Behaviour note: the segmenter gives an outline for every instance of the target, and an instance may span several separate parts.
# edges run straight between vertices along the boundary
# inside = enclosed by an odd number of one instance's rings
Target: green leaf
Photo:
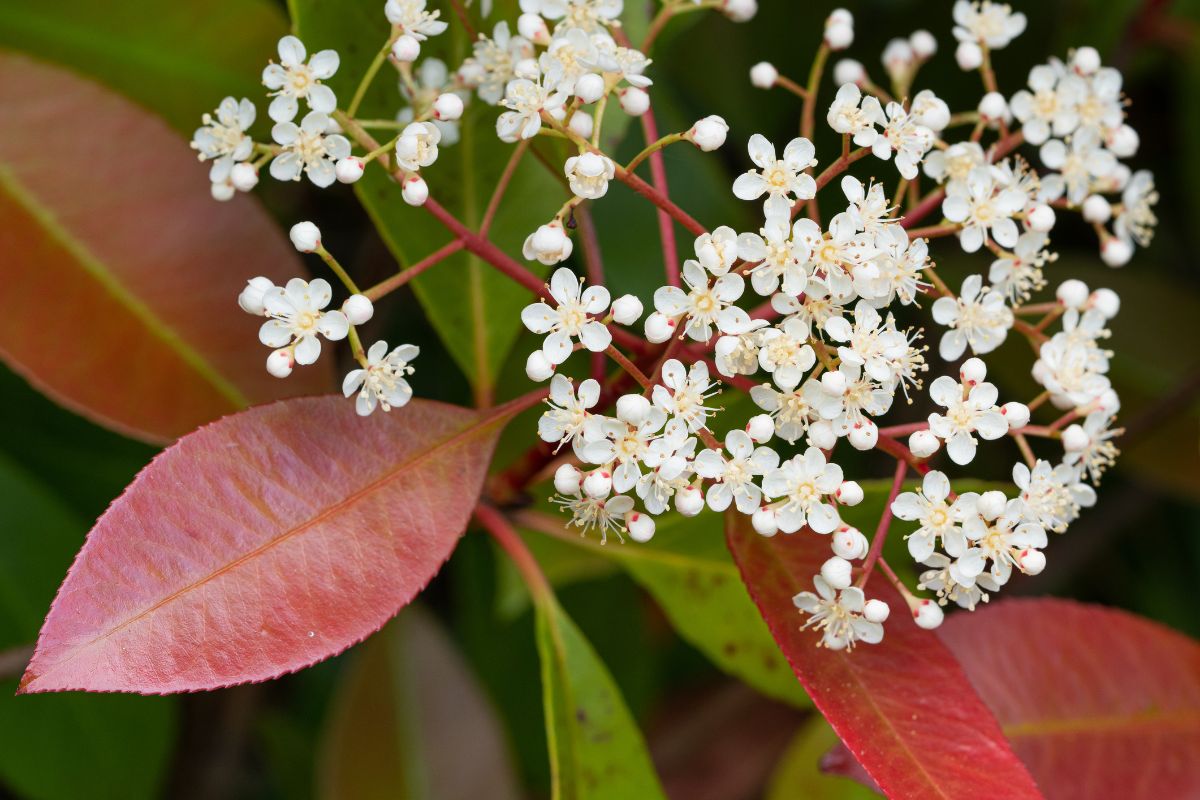
[[[537,642],[541,658],[545,718],[551,761],[553,799],[558,800],[613,800],[665,798],[642,737],[609,671],[586,639],[551,594],[535,594]]]
[[[461,251],[413,281],[413,288],[435,329],[482,399],[490,398],[501,366],[521,330],[520,310],[532,300],[529,292],[475,257]],[[500,142],[493,132],[497,110],[473,99],[460,125],[461,141],[442,148],[437,162],[423,172],[433,196],[472,230],[478,229],[494,188],[515,146]],[[311,50],[331,46],[342,55],[340,71],[330,82],[344,108],[378,49],[388,38],[389,28],[378,0],[350,0],[338,4],[313,0],[289,0],[295,28]],[[401,268],[410,266],[450,241],[452,236],[423,209],[409,207],[403,200],[400,188],[378,168],[371,168],[356,186],[357,194]],[[565,194],[548,170],[527,154],[516,171],[489,233],[501,250],[518,257],[525,237],[555,214]],[[405,104],[399,92],[395,69],[386,63],[364,98],[359,117],[392,119]],[[423,43],[423,55],[456,64],[467,50],[460,26],[453,23],[448,34]],[[543,276],[546,268],[532,263],[529,270]],[[493,19],[505,18],[503,5],[493,13]]]
[[[765,800],[864,800],[872,800],[880,796],[850,778],[828,775],[820,771],[821,758],[840,742],[837,735],[823,717],[815,713],[800,729],[782,756],[769,780]]]
[[[189,134],[199,123],[200,116],[227,95],[248,96],[265,111],[260,75],[269,58],[275,55],[275,41],[286,32],[286,22],[275,3],[265,0],[207,0],[203,3],[137,0],[109,3],[86,0],[6,0],[0,19],[0,47],[9,47],[73,67],[123,93],[163,116],[176,129]]]
[[[503,730],[488,700],[446,633],[429,613],[415,605],[361,647],[338,688],[322,747],[318,776],[318,797],[393,800],[462,800],[479,797],[513,800],[520,796]]]
[[[0,781],[22,796],[41,798],[147,798],[158,797],[174,738],[175,702],[171,699],[88,695],[80,694],[15,698],[17,679],[0,681]],[[6,456],[0,455],[0,572],[0,650],[31,644],[58,582],[87,531],[87,523],[62,504],[46,487],[33,480]]]

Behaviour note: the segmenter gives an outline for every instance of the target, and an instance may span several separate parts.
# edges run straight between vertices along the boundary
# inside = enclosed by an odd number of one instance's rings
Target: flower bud
[[[536,231],[528,236],[523,246],[523,255],[528,260],[535,260],[547,265],[559,263],[569,257],[573,249],[573,244],[563,229],[562,224],[556,220],[539,227]]]
[[[612,304],[611,308],[614,321],[623,325],[631,325],[637,322],[643,312],[643,306],[639,298],[631,294],[626,294],[616,299]]]
[[[687,517],[693,517],[699,514],[705,506],[703,493],[694,485],[689,485],[676,493],[675,498],[675,506],[678,512]]]
[[[1120,398],[1114,389],[1108,389],[1101,393],[1100,397],[1095,402],[1095,406],[1096,410],[1109,415],[1115,415],[1120,409]]]
[[[866,77],[866,72],[862,63],[854,59],[842,59],[835,64],[833,72],[834,82],[839,86],[848,83],[860,84]]]
[[[936,629],[941,625],[944,619],[944,612],[938,604],[928,599],[914,600],[909,603],[915,603],[912,608],[913,618],[918,627],[928,630]]]
[[[766,414],[760,414],[751,417],[746,426],[746,432],[755,443],[762,444],[770,440],[774,434],[774,422],[770,415]]]
[[[820,376],[820,381],[823,388],[830,394],[834,396],[841,396],[845,394],[847,386],[846,377],[841,371],[827,371]]]
[[[735,22],[746,22],[753,18],[756,14],[758,9],[757,0],[724,0],[721,10],[729,19]]]
[[[275,288],[274,283],[265,277],[259,276],[249,280],[246,286],[238,296],[238,305],[247,313],[260,316],[265,314],[263,300],[266,293]]]
[[[405,180],[402,189],[402,195],[405,202],[411,206],[420,206],[424,205],[428,198],[429,194],[428,186],[425,180],[418,175],[414,174]]]
[[[361,294],[355,294],[346,299],[342,307],[342,311],[350,324],[355,325],[366,324],[373,316],[373,305],[370,299]]]
[[[861,531],[855,528],[847,526],[842,526],[831,535],[831,548],[835,554],[845,559],[853,560],[863,559],[867,554],[870,546],[868,541]]]
[[[594,499],[602,499],[606,497],[610,494],[612,487],[612,477],[611,473],[603,469],[596,469],[587,474],[582,483],[582,487],[584,494]]]
[[[652,409],[651,400],[639,394],[627,394],[619,398],[616,405],[616,415],[621,421],[636,427],[642,425],[648,418]]]
[[[983,62],[983,55],[980,46],[974,42],[961,42],[956,49],[955,57],[960,69],[967,71],[971,71],[979,68]]]
[[[1010,116],[1007,102],[1003,95],[998,92],[988,92],[981,99],[977,109],[980,116],[984,121],[990,123],[1004,121]]]
[[[819,420],[810,425],[807,434],[809,444],[823,450],[830,450],[837,442],[838,437],[830,422],[826,420]]]
[[[1115,291],[1105,288],[1101,288],[1092,293],[1090,300],[1091,306],[1096,309],[1107,319],[1112,319],[1118,314],[1120,307],[1120,300],[1119,296]]]
[[[848,9],[842,8],[835,8],[828,16],[825,22],[825,27],[835,24],[844,24],[852,27],[854,23],[854,19],[852,14]]]
[[[1127,124],[1122,124],[1108,135],[1106,143],[1110,151],[1119,158],[1131,158],[1136,154],[1140,144],[1140,138],[1135,130]]]
[[[631,116],[638,117],[644,114],[649,110],[650,104],[650,99],[647,92],[637,87],[627,87],[619,93],[619,102],[625,113]]]
[[[909,38],[909,44],[915,56],[919,59],[926,60],[932,57],[937,52],[937,39],[927,30],[921,29],[912,33]]]
[[[1070,65],[1075,72],[1083,76],[1088,76],[1093,74],[1101,67],[1101,57],[1095,47],[1085,46],[1075,50],[1071,58]]]
[[[844,481],[837,490],[835,497],[840,504],[847,506],[855,506],[862,502],[864,498],[864,491],[860,485],[854,481]]]
[[[983,518],[991,520],[997,518],[1004,510],[1007,500],[1003,492],[995,490],[984,492],[978,496],[976,507],[979,513]]]
[[[764,89],[769,89],[774,86],[779,76],[778,70],[770,63],[765,61],[755,64],[750,71],[750,78],[751,84],[757,88]]]
[[[1021,551],[1017,558],[1017,564],[1024,573],[1031,576],[1040,574],[1044,569],[1046,565],[1046,558],[1043,552],[1036,549],[1028,548]]]
[[[878,441],[878,427],[873,421],[865,419],[851,427],[847,437],[850,444],[857,450],[866,451],[873,449]]]
[[[585,73],[578,78],[575,85],[575,92],[580,101],[585,104],[595,103],[606,94],[607,88],[604,78],[595,73]]]
[[[1078,452],[1087,448],[1090,443],[1090,437],[1080,424],[1073,424],[1063,430],[1061,441],[1065,451],[1070,452]]]
[[[578,136],[583,139],[590,139],[594,130],[594,119],[592,115],[578,109],[572,116],[568,124],[569,129]]]
[[[443,121],[453,121],[461,118],[464,111],[464,102],[460,96],[451,92],[440,94],[433,103],[434,118]]]
[[[298,251],[305,253],[315,252],[321,245],[321,232],[313,222],[304,221],[293,225],[289,233],[290,240]]]
[[[826,26],[824,33],[824,41],[831,50],[836,51],[844,50],[850,47],[854,39],[854,31],[851,25],[838,22],[835,22]]]
[[[886,621],[890,613],[890,607],[886,602],[876,599],[871,599],[864,604],[863,615],[867,621],[875,623],[882,623]]]
[[[1001,413],[1005,418],[1008,424],[1010,431],[1018,431],[1025,427],[1028,423],[1030,418],[1030,410],[1026,404],[1014,401],[1011,401],[1001,406]]]
[[[635,542],[644,543],[652,539],[655,532],[655,523],[653,518],[647,514],[635,511],[631,511],[626,514],[625,519],[626,528],[629,535]]]
[[[1068,309],[1077,309],[1082,308],[1089,298],[1089,290],[1086,284],[1077,279],[1069,279],[1062,282],[1056,290],[1056,298]]]
[[[556,491],[563,495],[574,496],[580,493],[583,482],[583,473],[576,467],[570,463],[559,466],[554,475],[554,486]]]
[[[364,170],[364,163],[360,158],[354,157],[348,157],[337,162],[335,166],[335,174],[338,181],[345,184],[351,184],[356,182],[362,177]]]
[[[882,62],[889,75],[898,76],[903,76],[910,70],[915,62],[916,58],[908,41],[900,38],[894,38],[887,43],[882,54]]]
[[[979,357],[973,357],[964,361],[960,368],[960,377],[962,382],[969,387],[973,386],[981,382],[985,379],[987,372],[986,364]]]
[[[756,510],[753,514],[751,520],[752,526],[757,533],[763,536],[770,537],[775,535],[778,531],[778,526],[774,510],[764,506]]]
[[[520,15],[517,21],[517,28],[520,35],[535,44],[545,46],[550,43],[550,34],[546,22],[538,13],[525,13]]]
[[[1096,224],[1106,224],[1112,215],[1111,205],[1106,198],[1098,194],[1094,194],[1087,197],[1082,204],[1082,215],[1085,221]]]
[[[721,116],[711,115],[696,122],[688,134],[688,138],[699,148],[703,151],[710,152],[719,148],[725,143],[729,128],[729,126]]]
[[[910,435],[908,445],[911,452],[918,458],[928,458],[937,452],[940,446],[940,440],[928,430],[919,430]]]
[[[236,190],[243,192],[248,192],[254,189],[258,183],[259,179],[258,171],[249,163],[244,162],[233,165],[230,174],[230,181]]]
[[[269,355],[266,361],[266,368],[269,374],[278,378],[286,378],[291,374],[294,364],[294,358],[289,348],[283,348],[274,351]]]
[[[416,61],[420,54],[421,46],[419,40],[408,34],[403,34],[393,43],[391,51],[393,57],[399,62],[410,63]]]
[[[555,367],[545,355],[540,348],[531,352],[527,359],[525,369],[527,377],[531,380],[537,382],[541,382],[550,378],[554,373]]]
[[[646,339],[652,343],[661,343],[667,341],[675,333],[676,321],[656,311],[646,317],[645,326]]]
[[[852,567],[849,561],[838,556],[833,556],[822,564],[820,571],[821,577],[832,587],[836,589],[844,589],[849,587],[851,583]]]
[[[1101,248],[1101,259],[1107,265],[1114,268],[1123,266],[1128,263],[1133,253],[1132,245],[1122,239],[1115,237],[1110,237],[1103,244]]]
[[[1036,232],[1045,233],[1053,229],[1056,222],[1056,215],[1054,209],[1046,203],[1036,203],[1029,210],[1026,215],[1026,224],[1029,229]]]

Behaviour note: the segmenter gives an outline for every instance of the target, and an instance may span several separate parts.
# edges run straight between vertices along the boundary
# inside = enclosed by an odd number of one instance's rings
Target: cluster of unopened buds
[[[1032,69],[1023,89],[1001,93],[989,56],[1024,31],[1025,18],[1004,4],[958,0],[953,12],[956,63],[983,79],[977,107],[956,114],[930,89],[911,90],[939,43],[927,30],[888,43],[881,60],[890,90],[872,81],[864,64],[846,58],[836,62],[824,122],[843,139],[840,153],[822,163],[811,141],[825,61],[854,42],[854,19],[843,9],[829,15],[806,87],[761,62],[749,74],[754,87],[785,89],[801,98],[803,135],[778,148],[759,134],[747,143],[751,167],[731,184],[734,196],[762,208],[758,230],[704,229],[633,172],[676,142],[711,151],[724,145],[729,126],[715,115],[654,141],[626,165],[598,146],[607,107],[638,117],[650,112],[649,57],[628,42],[619,24],[623,0],[522,0],[515,31],[500,21],[455,71],[420,53],[447,25],[423,0],[388,0],[384,11],[393,28],[383,52],[401,75],[402,108],[392,141],[372,147],[355,119],[358,96],[345,108],[322,82],[339,68],[336,52],[307,55],[299,40],[286,36],[262,80],[271,92],[272,145],[250,140],[254,104],[229,98],[194,136],[219,200],[253,187],[263,163],[277,179],[355,182],[374,160],[400,182],[410,205],[432,202],[422,174],[456,138],[465,101],[496,105],[495,134],[512,144],[541,137],[568,143],[562,208],[524,241],[524,259],[554,266],[572,257],[576,210],[604,198],[613,179],[626,182],[695,233],[693,256],[677,266],[665,251],[667,282],[648,299],[613,295],[560,265],[520,320],[543,340],[525,362],[529,379],[550,384],[538,435],[558,453],[554,500],[581,531],[648,542],[662,513],[741,512],[759,534],[826,535],[832,554],[795,602],[829,649],[881,641],[889,607],[863,590],[877,568],[903,595],[918,625],[936,628],[948,602],[971,610],[1019,573],[1041,573],[1050,533],[1061,534],[1096,497],[1093,487],[1116,456],[1114,419],[1120,404],[1107,376],[1111,353],[1103,346],[1120,301],[1114,292],[1060,279],[1053,299],[1036,300],[1056,259],[1049,240],[1059,214],[1077,213],[1095,229],[1102,261],[1120,267],[1153,236],[1157,197],[1152,176],[1121,163],[1136,153],[1139,137],[1127,123],[1120,75],[1087,46]],[[267,369],[281,377],[320,356],[320,339],[350,338],[359,364],[343,385],[362,415],[407,403],[415,346],[359,345],[354,328],[370,318],[376,293],[360,291],[321,242],[318,228],[304,221],[291,230],[296,248],[322,257],[350,293],[340,310],[327,310],[333,293],[327,281],[294,279],[282,288],[255,277],[239,299],[242,309],[266,317],[259,339],[272,349]],[[838,448],[887,453],[898,461],[892,488],[874,538],[843,522],[841,509],[861,503],[865,490],[835,460]],[[1012,491],[957,492],[943,467],[971,465],[982,441],[1006,440],[1015,456]],[[1033,346],[1032,376],[1043,391],[1026,401],[1000,397],[982,359],[1016,333]],[[929,243],[942,237],[967,254],[988,252],[988,267],[946,284],[930,257]],[[893,518],[906,522],[908,551],[921,568],[915,592],[880,557]],[[659,18],[714,7],[736,22],[754,17],[753,0],[665,0]],[[580,348],[609,357],[621,370],[610,379],[593,358],[593,377],[577,382],[558,371]],[[748,393],[759,413],[718,427],[722,383]],[[866,157],[894,163],[896,189],[849,175],[850,166]],[[882,424],[899,395],[937,409],[918,421]],[[932,333],[899,322],[929,308]],[[818,195],[832,195],[838,211],[822,224]],[[923,478],[914,491],[904,491],[908,476]],[[932,213],[938,224],[915,226]]]

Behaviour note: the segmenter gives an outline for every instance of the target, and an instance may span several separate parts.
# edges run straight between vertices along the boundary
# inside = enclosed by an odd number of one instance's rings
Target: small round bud
[[[1125,240],[1115,237],[1110,237],[1103,244],[1101,248],[1101,259],[1107,265],[1114,268],[1124,266],[1132,258],[1133,250],[1132,245]]]
[[[937,452],[940,446],[940,441],[930,430],[919,430],[910,435],[908,445],[911,452],[918,458],[928,458]]]
[[[348,157],[337,162],[335,166],[335,174],[338,181],[345,184],[351,184],[356,182],[362,177],[364,170],[364,163],[360,158],[354,157]]]
[[[645,326],[646,339],[652,343],[661,343],[667,341],[676,331],[676,321],[656,311],[646,317]]]
[[[973,386],[981,382],[986,378],[987,370],[986,364],[979,357],[973,357],[964,361],[960,368],[960,378],[963,383],[968,386]]]
[[[819,420],[810,425],[807,434],[807,438],[810,445],[823,450],[830,450],[837,442],[838,436],[831,423],[826,420]]]
[[[774,536],[778,531],[778,526],[774,510],[764,506],[756,510],[753,514],[751,519],[752,527],[758,534],[768,537]]]
[[[584,479],[583,474],[578,468],[571,464],[562,464],[556,471],[554,475],[554,486],[556,491],[563,495],[574,496],[580,493]]]
[[[778,70],[770,63],[765,61],[755,64],[750,71],[750,78],[751,84],[757,88],[764,89],[769,89],[774,86],[779,76]]]
[[[639,394],[627,394],[619,398],[616,405],[616,416],[622,421],[635,427],[643,424],[649,417],[652,409],[652,405],[649,399]]]
[[[602,499],[608,496],[612,488],[612,477],[611,473],[603,469],[596,469],[587,474],[583,481],[582,486],[583,492],[589,497],[596,499]]]
[[[844,559],[855,560],[865,557],[869,549],[869,544],[864,535],[858,529],[847,526],[843,526],[833,533],[831,539],[831,548],[836,555]]]
[[[626,514],[625,519],[626,528],[629,535],[635,542],[644,543],[652,539],[655,532],[655,521],[650,515],[635,511],[631,511]]]
[[[607,93],[607,86],[603,77],[595,73],[585,73],[578,78],[575,85],[575,93],[579,100],[585,104],[595,103]]]
[[[955,53],[955,58],[961,70],[970,71],[977,69],[982,65],[983,59],[982,51],[978,44],[974,42],[961,42],[958,46]]]
[[[1071,65],[1072,69],[1082,76],[1086,76],[1094,74],[1101,67],[1101,58],[1096,48],[1089,46],[1084,46],[1075,50],[1071,59]]]
[[[464,110],[464,102],[460,96],[451,92],[440,94],[436,99],[433,104],[434,117],[439,120],[448,121],[458,120],[462,117]]]
[[[1031,576],[1040,574],[1044,569],[1046,565],[1046,558],[1043,552],[1036,549],[1028,548],[1021,551],[1017,558],[1017,563],[1020,569],[1026,574]]]
[[[857,450],[866,451],[873,449],[877,445],[879,432],[877,425],[872,421],[864,419],[863,421],[854,424],[850,429],[847,438],[850,444]]]
[[[928,599],[916,601],[916,605],[912,610],[914,620],[918,627],[928,630],[936,629],[941,625],[944,619],[944,612],[938,604]]]
[[[1031,412],[1026,404],[1014,401],[1011,401],[1002,405],[1000,410],[1007,422],[1010,430],[1015,431],[1019,431],[1029,423]]]
[[[317,226],[311,222],[305,221],[293,225],[289,233],[290,240],[298,251],[305,253],[315,252],[321,245],[321,233]]]
[[[355,325],[366,324],[373,316],[374,311],[372,301],[363,294],[356,294],[349,296],[341,308],[350,324]]]
[[[631,116],[638,117],[644,114],[649,110],[650,104],[650,99],[647,92],[637,87],[627,87],[619,93],[619,102],[625,113]]]
[[[391,51],[393,57],[399,62],[410,63],[416,61],[420,54],[421,47],[420,41],[411,35],[407,34],[403,34],[393,43]]]
[[[841,59],[835,64],[833,72],[834,81],[838,86],[848,83],[860,84],[866,77],[866,72],[862,63],[854,59]]]
[[[1112,319],[1118,314],[1120,307],[1120,300],[1119,296],[1115,291],[1105,288],[1101,288],[1092,293],[1090,300],[1092,307],[1096,309],[1107,319]]]
[[[848,25],[852,27],[854,23],[854,19],[852,14],[848,9],[842,8],[835,8],[828,16],[825,22],[826,27],[835,24],[841,24]]]
[[[590,139],[594,129],[594,119],[592,115],[578,109],[572,116],[568,124],[569,129],[582,139]]]
[[[826,26],[824,33],[824,41],[831,50],[838,51],[846,49],[853,43],[854,37],[854,31],[852,26],[844,23],[836,22]]]
[[[710,152],[719,148],[725,143],[729,128],[725,120],[721,116],[711,115],[696,122],[689,132],[688,137],[697,147],[706,152]]]
[[[735,22],[744,22],[748,21],[754,17],[758,11],[757,0],[724,0],[721,10],[729,19]]]
[[[979,495],[976,508],[985,519],[994,519],[1002,513],[1005,507],[1007,500],[1003,492],[994,490],[984,492]]]
[[[770,415],[766,414],[759,414],[749,419],[745,429],[751,440],[758,444],[762,444],[770,441],[774,434],[774,422]]]
[[[847,387],[847,383],[845,375],[840,371],[829,371],[824,373],[820,377],[820,382],[825,391],[834,396],[841,396],[845,394]]]
[[[1069,279],[1062,282],[1056,290],[1056,297],[1064,306],[1070,309],[1077,309],[1082,307],[1088,300],[1090,296],[1088,286],[1078,279]]]
[[[243,192],[248,192],[254,189],[258,183],[259,179],[258,171],[250,163],[242,162],[233,166],[230,175],[230,181],[236,190]]]
[[[1085,221],[1096,224],[1106,224],[1112,215],[1111,203],[1104,197],[1098,194],[1094,194],[1087,197],[1082,205],[1082,215]]]
[[[1112,389],[1108,389],[1101,394],[1099,398],[1095,401],[1096,410],[1111,415],[1116,414],[1120,409],[1120,402],[1118,394]]]
[[[520,15],[517,21],[517,28],[520,35],[535,44],[544,46],[549,44],[551,37],[545,20],[537,13],[525,13]]]
[[[1031,230],[1036,232],[1045,233],[1053,229],[1056,222],[1056,215],[1054,209],[1046,203],[1036,203],[1031,207],[1027,213],[1026,218],[1027,227]]]
[[[211,196],[216,200],[220,202],[226,202],[233,199],[236,195],[236,189],[231,180],[227,177],[225,180],[213,182],[210,187]]]
[[[1119,158],[1130,158],[1136,154],[1140,144],[1140,137],[1132,127],[1126,124],[1122,124],[1109,135],[1106,142],[1109,150]]]
[[[855,506],[862,502],[864,498],[864,491],[859,483],[855,481],[844,481],[837,490],[835,497],[840,504],[847,506]]]
[[[265,310],[263,302],[265,293],[275,288],[273,282],[264,277],[260,276],[249,280],[246,286],[239,295],[238,304],[245,312],[255,315],[265,315]]]
[[[614,321],[623,325],[631,325],[637,322],[643,312],[643,305],[639,298],[631,294],[626,294],[616,299],[612,304],[611,308]]]
[[[890,613],[890,607],[886,602],[876,599],[871,599],[864,604],[863,615],[867,621],[875,623],[882,623],[886,621]]]
[[[693,485],[689,485],[676,493],[675,498],[675,506],[678,512],[687,517],[693,517],[699,514],[703,510],[705,503],[703,494],[700,489]]]
[[[412,175],[405,180],[402,189],[402,196],[405,202],[411,206],[423,206],[429,197],[429,189],[425,180],[417,175]]]
[[[912,33],[909,38],[909,44],[916,57],[922,60],[930,59],[937,51],[937,41],[933,34],[927,30],[921,29]]]
[[[852,567],[849,561],[838,556],[833,556],[821,565],[820,574],[830,586],[836,589],[844,589],[849,587],[851,583]]]
[[[545,355],[541,349],[531,352],[527,359],[525,369],[527,377],[531,380],[537,382],[541,382],[550,378],[554,373],[555,367]]]
[[[293,370],[294,363],[294,358],[290,349],[286,348],[282,348],[274,351],[267,357],[266,366],[268,373],[277,378],[285,378],[289,376]]]
[[[1070,452],[1078,452],[1087,448],[1090,443],[1090,437],[1080,424],[1072,424],[1063,430],[1061,440],[1065,451]]]
[[[998,92],[988,92],[981,99],[977,109],[982,119],[986,122],[999,122],[1008,118],[1009,114],[1008,104],[1003,95]]]
[[[883,52],[881,60],[886,70],[893,75],[897,74],[904,75],[915,63],[916,57],[908,41],[904,39],[894,38],[887,43]]]

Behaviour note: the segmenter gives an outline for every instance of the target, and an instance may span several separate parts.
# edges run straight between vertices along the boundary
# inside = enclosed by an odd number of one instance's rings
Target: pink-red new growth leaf
[[[200,425],[254,403],[330,389],[330,361],[297,370],[287,382],[270,377],[263,366],[269,350],[257,343],[256,331],[262,320],[243,313],[235,302],[247,279],[260,274],[280,283],[305,272],[295,252],[261,205],[246,195],[222,204],[210,198],[206,166],[198,163],[186,141],[155,116],[115,93],[67,71],[0,50],[0,104],[5,114],[0,139],[0,280],[6,307],[0,317],[0,356],[46,394],[75,411],[129,436],[166,443]]]
[[[867,588],[868,596],[886,600],[893,610],[881,645],[860,645],[850,653],[817,648],[819,633],[800,629],[805,619],[794,606],[791,598],[800,591],[812,591],[811,580],[829,554],[828,539],[804,530],[796,534],[764,538],[753,531],[744,515],[730,514],[727,541],[751,595],[787,659],[819,709],[879,786],[891,797],[913,800],[924,798],[1004,798],[1010,800],[1041,797],[1031,777],[1009,747],[995,719],[972,688],[962,668],[936,635],[915,626],[900,595],[880,576],[873,577]]]
[[[154,460],[96,524],[62,586],[39,637],[37,649],[21,685],[24,692],[83,690],[155,693],[198,690],[267,679],[304,667],[337,653],[376,630],[423,589],[451,553],[475,505],[497,437],[504,423],[528,401],[480,412],[424,401],[364,419],[341,397],[286,400],[230,416],[185,437]]]
[[[1159,625],[1121,611],[1060,600],[1021,600],[1002,600],[973,614],[953,614],[939,633],[959,659],[973,684],[999,721],[1013,747],[1051,800],[1153,800],[1200,797],[1200,644]]]

